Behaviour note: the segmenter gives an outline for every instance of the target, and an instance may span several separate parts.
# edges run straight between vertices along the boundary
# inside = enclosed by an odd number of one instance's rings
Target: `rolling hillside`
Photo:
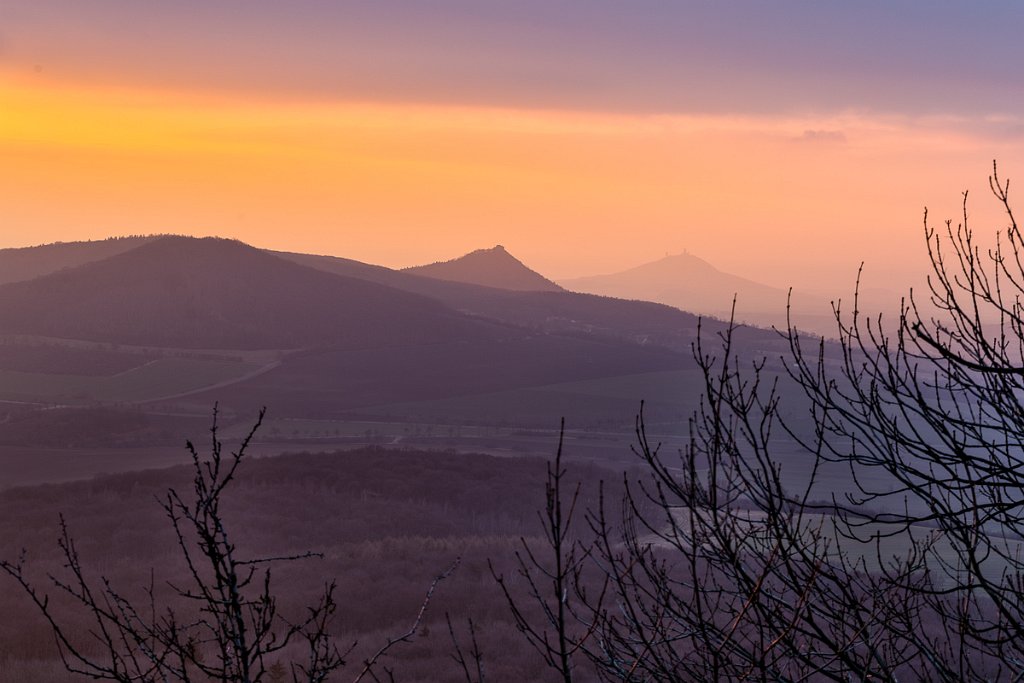
[[[351,348],[412,342],[433,342],[456,337],[474,338],[491,332],[438,302],[364,280],[343,277],[306,268],[241,243],[227,240],[164,237],[106,259],[23,282],[0,285],[0,329],[5,333],[30,334],[124,344],[217,349],[283,349],[323,345]]]
[[[504,337],[454,340],[429,344],[383,346],[356,350],[317,349],[288,356],[276,368],[247,380],[182,399],[196,411],[219,400],[237,411],[245,413],[272,402],[276,416],[330,418],[360,413],[366,409],[389,404],[450,399],[570,381],[652,372],[673,372],[694,367],[691,356],[658,347],[641,347],[630,343],[545,334],[532,334],[513,328],[506,328]],[[506,421],[516,421],[515,408],[509,403],[504,410]],[[462,419],[460,410],[448,412],[447,421],[457,423]],[[405,418],[409,414],[396,407],[392,417]],[[637,402],[626,417],[630,420]]]
[[[552,419],[565,414],[583,428],[613,424],[627,431],[640,398],[647,397],[650,417],[679,423],[699,395],[690,348],[698,332],[698,316],[662,304],[559,291],[519,291],[428,277],[334,257],[267,252],[230,240],[163,237],[95,262],[0,287],[0,398],[13,406],[59,407],[63,410],[133,406],[149,415],[204,416],[216,400],[232,415],[269,404],[277,420],[329,420],[311,430],[349,433],[346,424],[369,420],[371,430],[401,439],[407,422],[443,425],[475,424],[549,428]],[[0,425],[0,439],[31,446],[26,425],[68,422],[68,412],[44,410],[42,414]],[[772,332],[748,327],[737,338],[748,351],[773,353],[783,342]],[[160,436],[164,427],[149,427],[106,439],[112,443],[137,443]],[[82,430],[61,432],[60,443],[99,444],[104,441]],[[723,323],[706,319],[701,330],[713,340]],[[499,256],[532,273],[506,251]],[[281,425],[281,433],[293,434],[297,428]],[[134,425],[135,415],[126,414],[125,425]],[[145,423],[164,425],[163,417]]]
[[[337,257],[287,253],[279,253],[281,257],[309,267],[345,276],[364,279],[434,299],[464,313],[542,332],[582,335],[657,345],[688,353],[697,329],[697,316],[668,305],[643,301],[631,301],[609,297],[563,291],[516,291],[468,283],[434,279],[415,274],[408,270],[398,271]],[[758,337],[769,346],[776,342],[775,335],[765,332]],[[722,328],[720,323],[705,320],[706,330],[713,332]]]

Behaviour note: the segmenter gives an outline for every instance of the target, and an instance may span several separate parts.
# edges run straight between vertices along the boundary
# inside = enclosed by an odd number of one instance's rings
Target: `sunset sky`
[[[1024,180],[1024,9],[1017,2],[672,2],[648,0],[444,0],[437,2],[310,0],[0,0],[0,247],[161,232],[235,237],[258,246],[337,255],[395,267],[430,262],[499,243],[550,278],[611,272],[686,249],[731,272],[779,286],[846,288],[863,259],[871,285],[894,284],[922,267],[921,215],[926,204],[934,218],[958,217],[962,190],[971,190],[971,216],[980,231],[1006,225],[986,189],[993,158],[1004,176]]]

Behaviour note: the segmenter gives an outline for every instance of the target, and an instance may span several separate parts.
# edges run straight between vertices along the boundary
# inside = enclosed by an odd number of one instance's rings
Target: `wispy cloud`
[[[846,143],[847,137],[843,131],[839,130],[807,129],[796,139],[801,142],[818,143]]]

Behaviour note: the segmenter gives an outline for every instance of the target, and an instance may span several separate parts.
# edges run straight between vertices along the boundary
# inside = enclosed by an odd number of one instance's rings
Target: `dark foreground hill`
[[[477,338],[491,333],[484,327],[433,300],[363,280],[344,277],[306,268],[233,240],[164,237],[103,260],[30,280],[0,286],[0,328],[5,332],[125,344],[193,348],[281,349],[325,345],[349,348],[416,342],[429,343],[458,337]]]
[[[476,250],[465,255],[451,260],[405,269],[405,272],[436,279],[475,284],[516,291],[562,291],[561,287],[529,268],[505,250],[503,246],[499,245],[492,248]]]

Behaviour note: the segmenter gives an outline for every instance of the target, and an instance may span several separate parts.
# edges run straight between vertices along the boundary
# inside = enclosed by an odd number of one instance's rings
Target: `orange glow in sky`
[[[957,217],[961,190],[973,189],[972,216],[1000,228],[1004,222],[987,195],[986,178],[995,157],[1008,177],[1024,176],[1024,142],[987,133],[999,120],[841,112],[828,115],[669,115],[312,99],[262,100],[253,95],[79,85],[34,74],[0,72],[0,247],[143,233],[176,233],[230,236],[262,247],[337,255],[394,267],[429,262],[500,243],[543,274],[556,278],[615,271],[687,249],[725,270],[772,284],[848,288],[862,259],[878,277],[921,268],[921,209],[928,204],[934,217]]]

